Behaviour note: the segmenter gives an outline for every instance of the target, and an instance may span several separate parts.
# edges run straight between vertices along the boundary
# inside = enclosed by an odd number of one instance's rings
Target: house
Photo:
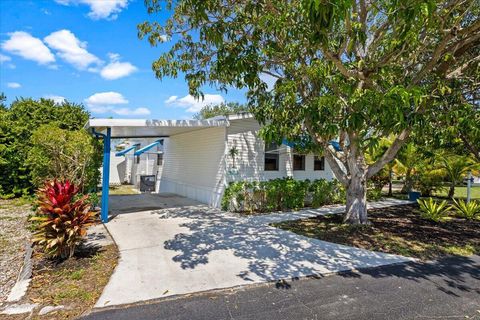
[[[261,125],[249,114],[237,114],[225,117],[217,117],[205,120],[149,120],[127,119],[91,119],[86,127],[98,135],[105,135],[105,139],[114,138],[129,138],[134,139],[149,138],[163,141],[163,165],[159,180],[157,192],[165,192],[177,194],[194,199],[215,207],[220,206],[222,195],[229,182],[244,180],[266,180],[291,176],[295,179],[334,179],[334,174],[323,157],[318,157],[312,154],[296,154],[292,148],[287,145],[266,144],[258,135]],[[236,155],[232,156],[232,148],[236,149]]]
[[[123,139],[119,142],[112,142],[115,152],[110,153],[110,172],[109,185],[130,184],[139,188],[140,181],[140,177],[146,175],[155,175],[160,179],[163,161],[163,139],[149,138],[143,138],[139,139]]]

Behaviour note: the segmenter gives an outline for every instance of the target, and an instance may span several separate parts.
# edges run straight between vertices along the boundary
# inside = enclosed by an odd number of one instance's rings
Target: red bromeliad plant
[[[75,200],[75,197],[80,189],[68,181],[55,181],[47,181],[43,187],[37,193],[39,207],[36,216],[32,217],[31,220],[40,222],[34,235],[33,242],[42,246],[46,255],[56,258],[70,258],[74,253],[75,248],[86,234],[87,228],[95,223],[97,213],[90,210],[92,206],[87,202],[88,196],[84,196]]]

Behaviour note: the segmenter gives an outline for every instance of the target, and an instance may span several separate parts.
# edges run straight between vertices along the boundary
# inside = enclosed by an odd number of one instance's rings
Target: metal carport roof
[[[135,119],[90,119],[86,124],[85,128],[98,133],[106,134],[107,128],[111,128],[111,138],[126,138],[161,137],[168,137],[173,135],[211,127],[225,127],[229,124],[227,120],[157,120]]]

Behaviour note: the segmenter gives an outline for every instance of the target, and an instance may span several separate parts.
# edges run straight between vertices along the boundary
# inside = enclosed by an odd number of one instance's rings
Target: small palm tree
[[[467,174],[467,172],[474,169],[478,167],[479,164],[474,161],[469,157],[465,156],[452,155],[448,155],[442,157],[440,161],[440,168],[444,170],[447,177],[449,181],[449,188],[448,197],[453,199],[455,191],[455,186],[462,181],[463,177]]]

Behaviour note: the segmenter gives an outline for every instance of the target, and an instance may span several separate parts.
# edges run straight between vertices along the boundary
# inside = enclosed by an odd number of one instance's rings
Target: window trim
[[[264,171],[279,171],[280,167],[280,154],[279,150],[278,150],[280,146],[274,143],[266,144],[265,142],[264,149]],[[275,168],[273,169],[267,169],[266,163],[267,157],[269,154],[272,158],[269,159],[275,159],[276,163]]]
[[[313,164],[313,170],[316,171],[325,171],[325,157],[323,156],[316,156],[315,154]],[[319,162],[321,163],[320,168],[321,169],[316,169],[316,163]]]
[[[306,155],[302,154],[293,154],[292,159],[292,167],[293,171],[305,171],[306,169]],[[303,159],[301,164],[302,164],[300,169],[297,168],[296,170],[295,165],[295,158],[297,157],[301,157],[301,159]]]

